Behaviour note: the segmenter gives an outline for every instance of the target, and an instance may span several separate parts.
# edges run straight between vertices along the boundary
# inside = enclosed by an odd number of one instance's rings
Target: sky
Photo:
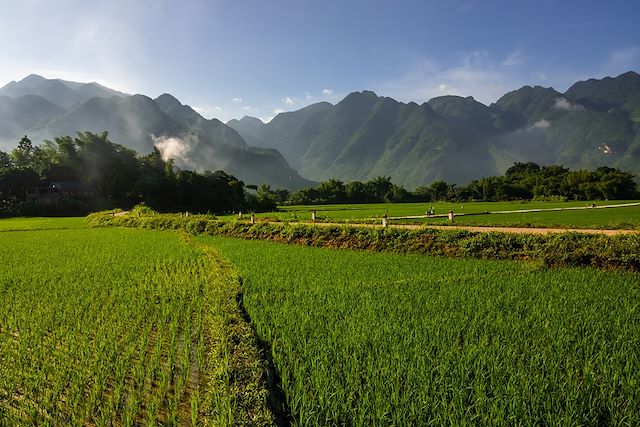
[[[583,1],[565,0],[512,1],[472,0],[314,0],[206,0],[112,0],[108,1],[74,0],[0,0],[0,86],[33,73],[47,77],[98,83],[130,93],[140,93],[153,97],[169,92],[207,117],[225,121],[249,115],[268,121],[281,111],[291,111],[319,101],[338,102],[350,92],[368,90],[406,102],[424,102],[435,96],[450,95],[470,96],[488,105],[503,95],[524,85],[539,85],[565,91],[574,81],[618,75],[629,70],[640,72],[640,2],[635,0]]]

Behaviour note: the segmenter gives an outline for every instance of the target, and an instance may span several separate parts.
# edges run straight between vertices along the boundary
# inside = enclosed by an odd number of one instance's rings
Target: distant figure
[[[596,204],[594,203],[592,203],[590,207],[592,208],[596,208]]]
[[[452,222],[454,218],[454,214],[452,210],[449,210],[448,215],[448,219],[451,223]]]

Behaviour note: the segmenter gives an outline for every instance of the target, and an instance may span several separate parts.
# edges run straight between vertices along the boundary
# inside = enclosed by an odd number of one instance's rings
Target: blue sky
[[[323,100],[335,103],[351,91],[370,89],[399,100],[422,102],[441,94],[470,95],[488,105],[502,94],[526,84],[551,86],[563,92],[575,80],[616,75],[629,70],[640,71],[640,2],[634,0],[618,1],[482,1],[478,0],[422,1],[299,0],[157,1],[136,0],[120,1],[21,0],[0,2],[0,49],[3,59],[0,69],[0,86],[33,73],[79,81],[95,81],[132,93],[141,93],[154,97],[167,91],[207,116],[225,120],[250,115],[267,120],[276,114]]]

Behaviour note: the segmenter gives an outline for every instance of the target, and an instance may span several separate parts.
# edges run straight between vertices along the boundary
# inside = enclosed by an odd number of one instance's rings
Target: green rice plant
[[[197,220],[206,223],[201,234],[268,240],[311,246],[334,248],[367,249],[373,251],[425,254],[458,258],[511,259],[538,262],[550,267],[589,266],[607,269],[615,268],[640,272],[640,232],[614,236],[575,233],[527,234],[473,232],[465,230],[443,230],[428,228],[413,229],[354,226],[293,224],[247,223],[211,220],[201,218]],[[174,215],[161,215],[145,218],[127,216],[115,217],[98,213],[87,217],[90,226],[118,226],[153,229],[182,230],[194,230],[190,225],[193,220]]]
[[[326,249],[215,237],[198,237],[198,241],[213,246],[232,262],[243,279],[243,302],[259,337],[269,345],[295,426],[345,425],[360,426],[392,425],[639,425],[640,415],[640,281],[635,273],[579,268],[548,269],[539,264],[502,261],[438,258],[425,256]]]
[[[192,424],[230,425],[236,419],[239,425],[268,425],[271,421],[255,345],[250,350],[242,348],[244,337],[228,338],[237,322],[228,323],[238,309],[237,298],[239,287],[236,279],[210,249],[199,247],[179,233],[118,229],[67,229],[52,223],[49,230],[9,231],[0,233],[0,341],[0,425],[87,425]],[[206,397],[217,384],[205,367],[219,367],[228,381],[226,402],[236,402],[238,394],[260,395],[248,407],[226,406],[217,409]],[[256,365],[248,374],[217,355],[225,353],[253,361]],[[208,415],[217,411],[231,413],[227,423],[219,423]],[[235,384],[235,378],[253,377],[255,382]],[[212,318],[222,319],[214,325]]]

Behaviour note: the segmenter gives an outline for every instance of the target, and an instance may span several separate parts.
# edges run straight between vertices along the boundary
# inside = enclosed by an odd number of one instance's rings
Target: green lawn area
[[[268,344],[296,425],[305,426],[344,425],[359,426],[390,425],[640,425],[640,289],[637,274],[586,269],[547,269],[531,264],[506,261],[464,260],[294,246],[269,242],[199,236],[198,241],[211,245],[231,261],[243,279],[244,305],[260,338]]]

